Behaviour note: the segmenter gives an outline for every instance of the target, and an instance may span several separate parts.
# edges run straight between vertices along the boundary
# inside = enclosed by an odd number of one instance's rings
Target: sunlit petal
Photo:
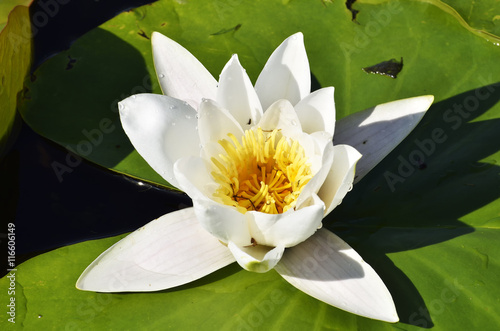
[[[195,211],[201,225],[205,229],[224,243],[233,242],[238,245],[245,246],[251,244],[251,237],[246,216],[232,207],[216,203],[210,200],[203,200],[195,202]]]
[[[261,273],[266,272],[274,268],[281,258],[284,251],[284,246],[273,247],[259,246],[244,246],[246,247],[239,246],[232,242],[227,245],[229,249],[240,266],[246,270]]]
[[[199,109],[198,132],[202,146],[209,141],[218,141],[224,139],[229,139],[227,134],[232,134],[237,137],[243,136],[243,131],[240,125],[230,113],[212,100],[205,99],[205,100],[201,102]]]
[[[324,210],[324,204],[315,194],[310,200],[310,205],[298,210],[293,210],[280,214],[269,214],[258,212],[248,212],[250,232],[252,236],[259,245],[292,247],[307,239],[321,226]]]
[[[200,143],[196,127],[197,123],[195,110],[184,102],[167,96],[151,94],[138,94],[119,102],[120,117],[124,131],[138,152],[156,172],[171,184],[177,187],[178,184],[173,174],[173,165],[177,159],[191,155],[198,155]],[[183,136],[182,142],[177,140],[179,136]],[[174,145],[168,142],[177,141]]]
[[[388,154],[412,131],[422,118],[434,99],[432,95],[422,96],[399,100],[379,105],[375,107],[348,116],[337,121],[336,129],[334,139],[334,144],[346,144],[352,146],[358,150],[364,157],[357,164],[355,183],[363,177],[372,169]]]
[[[217,270],[235,261],[231,252],[214,237],[204,230],[199,224],[194,214],[193,208],[187,208],[179,211],[167,214],[137,230],[117,243],[99,256],[81,275],[76,286],[82,290],[106,292],[153,291],[165,289],[185,284],[200,278]]]
[[[249,128],[257,123],[262,115],[263,111],[258,97],[252,84],[245,70],[241,65],[235,53],[222,71],[219,81],[219,85],[217,91],[217,101],[223,108],[227,109],[238,122],[244,130]]]
[[[217,82],[206,68],[187,50],[176,42],[165,36],[157,32],[153,32],[151,39],[152,41],[153,57],[156,71],[163,93],[166,95],[186,101],[194,108],[196,109],[203,98],[215,99],[216,96]]]
[[[262,128],[262,130],[269,131],[276,129],[280,130],[283,135],[290,138],[294,138],[302,136],[302,129],[296,113],[291,103],[287,100],[281,99],[272,104],[264,114],[257,126]]]
[[[300,290],[317,299],[344,310],[363,316],[389,322],[398,322],[398,316],[391,295],[383,282],[374,270],[346,243],[336,235],[325,229],[320,229],[313,236],[303,243],[287,250],[281,260],[274,269],[282,275],[284,279]]]
[[[327,87],[318,90],[305,97],[295,106],[295,110],[300,121],[304,132],[311,133],[319,131],[326,131],[333,137],[335,125],[335,112],[334,91],[334,87]]]
[[[324,202],[326,206],[325,216],[329,214],[342,200],[347,193],[352,187],[355,172],[356,164],[362,156],[357,150],[350,146],[346,145],[336,145],[334,148],[334,159],[330,170],[318,194],[318,195]]]
[[[312,194],[316,194],[324,184],[326,178],[330,172],[334,158],[334,153],[335,149],[332,143],[325,145],[325,149],[323,153],[321,162],[321,166],[312,179],[306,184],[301,193],[297,201],[297,207],[301,208],[304,203],[307,203],[307,201]]]
[[[264,112],[271,104],[280,99],[287,99],[294,105],[310,93],[311,84],[310,75],[309,64],[304,44],[302,33],[299,32],[289,37],[273,52],[257,80],[255,85],[255,89],[260,99]]]
[[[191,157],[180,158],[174,165],[174,175],[178,183],[180,189],[187,193],[193,200],[205,199],[209,199],[214,189],[219,186],[213,179],[210,173],[210,169],[207,165],[207,163],[202,157],[189,156]]]

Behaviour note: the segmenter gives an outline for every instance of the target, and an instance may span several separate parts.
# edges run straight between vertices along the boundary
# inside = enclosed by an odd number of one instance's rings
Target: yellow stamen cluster
[[[282,213],[294,207],[297,199],[302,189],[313,176],[303,148],[296,140],[286,138],[281,135],[280,130],[274,130],[270,132],[266,132],[260,128],[245,131],[241,144],[232,134],[227,135],[231,138],[218,141],[224,149],[227,155],[219,155],[219,159],[211,158],[214,168],[211,175],[220,186],[218,190],[214,193],[214,197],[221,199],[224,204],[233,206],[243,213],[253,210],[273,214]]]

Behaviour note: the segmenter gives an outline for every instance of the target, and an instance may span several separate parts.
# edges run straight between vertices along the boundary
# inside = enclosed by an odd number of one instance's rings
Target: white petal
[[[243,246],[252,244],[246,216],[232,207],[220,204],[210,200],[194,200],[193,202],[198,220],[203,228],[223,242],[226,243],[233,242],[238,245]]]
[[[246,213],[249,217],[248,221],[251,235],[259,245],[291,247],[301,243],[315,233],[317,229],[321,227],[321,222],[323,218],[324,208],[323,202],[314,194],[310,201],[311,205],[298,210],[290,210],[281,214],[269,214],[251,211]]]
[[[240,245],[251,245],[251,239],[246,216],[232,207],[221,204],[213,200],[213,193],[219,188],[219,184],[216,183],[211,176],[204,160],[200,158],[192,157],[180,159],[175,165],[175,174],[179,181],[181,189],[185,191],[192,199],[196,214],[201,226],[218,239],[225,243],[232,241]]]
[[[200,157],[190,156],[191,157],[180,158],[174,165],[174,175],[178,183],[178,187],[188,195],[192,200],[207,199],[211,199],[214,191],[220,186],[213,179],[210,173],[210,167],[204,159]]]
[[[321,167],[317,171],[314,176],[305,186],[302,190],[300,195],[297,201],[297,208],[301,208],[304,203],[306,203],[310,196],[314,194],[318,193],[331,169],[334,158],[334,147],[332,143],[324,145],[325,149],[322,156],[321,163]]]
[[[281,260],[275,268],[285,279],[298,289],[311,296],[328,304],[358,315],[389,322],[398,322],[398,316],[391,295],[383,282],[374,270],[346,243],[336,235],[325,229],[320,229],[310,239],[303,243],[287,250]]]
[[[283,135],[289,138],[294,138],[302,136],[303,131],[296,113],[293,107],[289,101],[284,99],[281,99],[272,104],[264,114],[261,119],[258,125],[263,130],[270,131],[274,129],[280,129]]]
[[[238,263],[244,269],[249,271],[262,273],[271,270],[279,261],[283,255],[284,247],[280,246],[274,248],[257,245],[257,246],[240,247],[231,241],[228,246],[228,247]]]
[[[233,262],[234,258],[229,250],[201,227],[195,217],[193,208],[188,208],[162,216],[142,227],[120,241],[103,253],[85,270],[78,280],[76,286],[82,290],[105,292],[154,291],[170,288],[191,282],[215,271]]]
[[[273,52],[257,80],[255,85],[255,89],[261,102],[264,111],[273,103],[280,99],[287,99],[294,105],[310,93],[311,83],[309,64],[304,44],[302,33],[296,33],[288,38]]]
[[[334,137],[335,144],[346,144],[355,147],[363,156],[357,166],[355,183],[363,177],[372,169],[404,139],[414,128],[419,122],[435,98],[431,95],[427,95],[390,102],[353,114],[337,121],[336,130]]]
[[[334,87],[326,87],[313,92],[300,101],[295,107],[295,110],[300,121],[304,132],[311,133],[319,131],[325,131],[330,133],[333,137],[335,125],[335,112],[334,91]]]
[[[355,172],[356,164],[362,155],[357,150],[350,146],[346,145],[336,145],[334,148],[334,157],[332,166],[321,188],[317,194],[326,205],[325,216],[329,214],[342,200],[347,193],[352,187]]]
[[[119,102],[120,118],[125,132],[138,152],[148,163],[153,169],[171,184],[177,187],[178,184],[173,175],[173,165],[179,158],[190,155],[198,155],[200,142],[196,128],[197,123],[195,110],[184,102],[167,96],[151,94],[138,94]]]
[[[179,44],[158,32],[153,32],[151,39],[152,39],[153,56],[156,71],[163,93],[172,97],[186,101],[196,110],[202,98],[216,99],[217,82],[203,64],[198,60],[187,50]]]
[[[245,70],[241,65],[236,54],[231,58],[222,71],[219,81],[217,92],[217,101],[223,108],[227,109],[238,122],[244,130],[248,129],[258,123],[263,112],[259,99]]]
[[[228,134],[230,133],[239,138],[243,135],[243,131],[240,125],[228,111],[222,108],[212,100],[205,99],[201,103],[199,109],[198,127],[201,144],[203,145],[208,142],[213,141],[218,141],[224,139],[229,139]]]
[[[307,164],[309,162],[312,173],[317,173],[321,168],[323,164],[323,159],[327,145],[324,140],[326,139],[318,133],[315,133],[312,135],[303,132],[299,135],[292,138],[297,140],[300,145],[304,150],[306,159],[308,158]],[[328,133],[324,132],[323,133],[330,137],[329,142],[330,145],[333,146],[331,137]]]

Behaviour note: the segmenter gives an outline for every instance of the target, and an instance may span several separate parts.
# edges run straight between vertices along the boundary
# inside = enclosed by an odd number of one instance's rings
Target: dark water
[[[59,178],[53,168],[54,161],[64,165],[68,154],[66,150],[38,135],[19,119],[17,138],[4,158],[0,159],[0,221],[0,239],[4,253],[7,245],[6,234],[9,223],[15,223],[16,245],[16,265],[29,258],[42,252],[66,245],[91,239],[111,236],[131,231],[164,214],[190,205],[191,201],[186,195],[150,186],[84,161],[70,172]],[[30,8],[32,19],[36,17],[40,20],[34,34],[35,54],[33,70],[45,60],[60,51],[68,48],[73,40],[124,10],[147,3],[147,1],[62,1],[58,2],[41,1]],[[44,16],[50,19],[42,27],[41,23]],[[53,7],[47,7],[46,3],[51,3]]]

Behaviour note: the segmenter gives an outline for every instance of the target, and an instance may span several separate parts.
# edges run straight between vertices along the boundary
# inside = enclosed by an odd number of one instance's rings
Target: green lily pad
[[[494,0],[473,2],[464,0],[444,0],[443,2],[454,8],[460,16],[473,28],[480,30],[486,31],[500,37],[500,3]]]
[[[8,17],[13,8],[19,5],[27,6],[33,1],[31,0],[5,0],[0,3],[0,31],[4,28],[7,23]]]
[[[18,6],[12,9],[15,4],[20,1],[4,3],[0,6],[0,109],[0,156],[4,154],[11,131],[15,120],[17,100],[18,93],[22,90],[25,77],[27,75],[31,65],[32,48],[31,31],[28,7],[22,6]],[[7,20],[8,12],[8,24],[1,23]]]
[[[496,48],[484,40],[464,31],[453,16],[432,5],[417,3],[404,4],[397,2],[378,4],[356,4],[360,11],[357,24],[347,19],[349,11],[339,4],[309,5],[275,2],[248,5],[241,3],[230,5],[203,3],[188,5],[165,1],[124,13],[85,35],[68,50],[51,59],[36,71],[27,88],[21,107],[21,112],[26,122],[37,132],[89,160],[107,168],[167,187],[167,183],[149,167],[133,149],[121,127],[117,113],[117,102],[131,94],[149,92],[160,93],[153,67],[149,37],[153,31],[159,31],[178,41],[197,56],[216,77],[232,53],[238,53],[252,80],[256,78],[272,50],[287,36],[299,30],[304,32],[312,70],[322,86],[337,86],[336,100],[339,117],[387,101],[431,92],[439,100],[492,81],[497,68],[493,56]],[[396,83],[367,76],[360,68],[394,57],[404,57],[407,64]],[[462,56],[456,61],[448,61],[447,54],[467,54],[473,52],[475,62],[492,69],[483,72],[467,62],[470,57]],[[62,179],[72,166],[71,162],[61,165],[53,165],[55,171]],[[437,82],[433,85],[423,78],[423,71]],[[446,27],[446,32],[436,33],[436,25]],[[466,39],[458,43],[453,43],[453,51],[449,46],[455,38]],[[425,17],[427,21],[418,21],[413,18],[418,15]],[[278,29],[270,29],[266,23],[271,21]],[[309,15],[292,15],[301,11]]]
[[[21,109],[24,119],[37,132],[105,167],[168,187],[133,150],[121,128],[116,111],[116,101],[130,94],[151,91],[159,94],[152,63],[149,37],[152,31],[159,31],[178,41],[198,57],[216,77],[232,53],[236,53],[254,81],[270,53],[286,37],[299,30],[303,32],[313,74],[322,86],[335,85],[338,118],[386,101],[423,94],[435,94],[436,101],[415,131],[351,191],[342,204],[325,221],[325,225],[350,243],[381,276],[393,295],[402,322],[393,325],[356,316],[321,303],[294,289],[273,271],[265,274],[247,273],[234,264],[192,284],[157,293],[101,294],[77,291],[73,286],[79,275],[92,260],[120,237],[87,242],[58,249],[23,263],[16,272],[17,324],[33,329],[148,328],[240,330],[259,329],[314,329],[371,330],[432,328],[437,330],[466,329],[498,329],[500,254],[498,239],[500,222],[499,175],[500,68],[498,64],[499,48],[493,42],[465,28],[455,15],[430,2],[358,1],[352,5],[359,12],[355,22],[351,22],[351,12],[340,2],[261,1],[193,2],[162,1],[122,14],[81,38],[71,48],[48,61],[37,70],[33,81],[29,81]],[[405,65],[395,80],[363,72],[362,68],[388,59],[404,57]],[[8,288],[9,279],[5,277],[0,281],[1,288]],[[8,302],[8,294],[4,290],[1,301]]]

